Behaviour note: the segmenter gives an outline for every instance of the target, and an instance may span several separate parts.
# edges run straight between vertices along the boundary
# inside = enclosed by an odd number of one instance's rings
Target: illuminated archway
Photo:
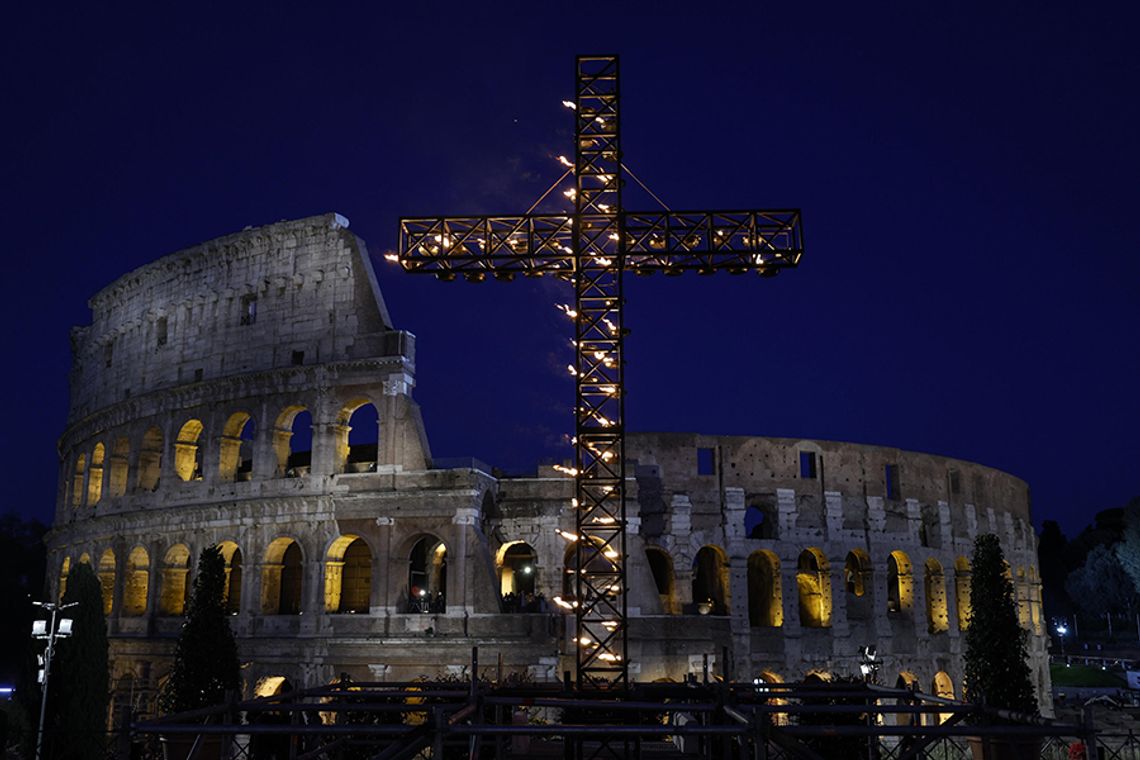
[[[335,472],[374,472],[377,467],[379,435],[377,408],[367,398],[357,398],[343,406],[337,416],[336,423],[333,429],[336,451]]]
[[[139,456],[137,480],[138,488],[144,491],[153,491],[157,489],[160,480],[164,441],[162,431],[157,427],[151,427],[145,432],[139,452]]]
[[[516,541],[504,545],[498,553],[497,562],[500,578],[500,592],[505,604],[512,604],[520,610],[525,605],[528,595],[533,596],[537,582],[537,553],[527,542]]]
[[[176,544],[168,549],[164,557],[163,562],[159,603],[159,614],[167,616],[180,616],[184,614],[188,595],[188,580],[190,552],[187,546],[183,544]]]
[[[273,446],[277,461],[277,477],[300,477],[308,474],[311,466],[312,452],[312,416],[304,406],[294,405],[285,408],[278,416],[273,431]]]
[[[899,613],[913,609],[913,573],[911,563],[906,553],[900,550],[892,551],[888,558],[888,613]]]
[[[928,627],[929,633],[936,634],[946,632],[949,627],[949,621],[948,606],[945,580],[942,566],[935,558],[930,558],[925,562],[924,584]]]
[[[72,507],[79,507],[84,503],[85,491],[86,455],[81,452],[76,458],[73,472],[71,492],[71,503]]]
[[[67,584],[71,567],[71,561],[70,557],[64,557],[61,567],[58,585],[58,598],[61,600],[66,592]]]
[[[253,455],[253,442],[256,431],[256,424],[254,419],[248,412],[240,411],[230,415],[223,427],[223,432],[219,445],[219,479],[224,482],[243,481],[248,480],[252,477]]]
[[[797,583],[799,594],[800,625],[809,628],[829,628],[832,604],[829,563],[822,551],[813,546],[801,552],[797,564]]]
[[[415,542],[409,555],[409,572],[408,579],[409,601],[409,610],[415,612],[444,612],[446,608],[447,554],[446,545],[436,536],[427,535]]]
[[[955,562],[955,600],[957,611],[958,626],[961,631],[967,630],[971,612],[971,566],[969,560],[960,555]]]
[[[872,569],[871,561],[867,551],[860,549],[854,549],[848,553],[845,560],[844,575],[845,592],[856,597],[863,597],[871,587]]]
[[[706,545],[699,550],[693,562],[692,599],[700,612],[703,608],[708,608],[708,614],[717,615],[727,615],[729,611],[728,575],[729,571],[727,558],[723,550],[718,546]]]
[[[104,615],[110,615],[113,609],[114,593],[116,578],[116,558],[113,549],[107,549],[101,556],[97,572],[101,588]]]
[[[105,458],[105,447],[101,442],[94,445],[87,482],[87,505],[94,507],[102,500],[103,470]]]
[[[131,551],[128,558],[122,608],[123,614],[127,616],[141,616],[146,613],[150,571],[149,554],[143,546],[136,546]]]
[[[895,684],[895,688],[916,691],[920,691],[920,684],[918,678],[913,673],[901,670]],[[909,713],[899,712],[895,714],[895,721],[897,725],[918,725],[920,722],[918,715]],[[896,705],[902,706],[912,704],[912,701],[901,698],[896,700]]]
[[[955,699],[955,694],[953,682],[949,675],[945,671],[940,671],[935,674],[932,684],[932,693],[937,697],[948,699]],[[943,723],[951,717],[952,713],[939,713],[936,720],[939,724]]]
[[[201,480],[202,476],[201,450],[199,443],[204,427],[200,420],[192,418],[183,424],[175,440],[175,472],[182,481]]]
[[[301,613],[303,570],[302,554],[299,546],[295,540],[285,537],[273,540],[267,549],[262,567],[261,590],[261,613],[269,615],[295,615]]]
[[[372,578],[372,555],[369,545],[361,538],[354,535],[342,535],[333,543],[327,552],[325,576],[325,612],[348,614],[367,614],[370,609]]]
[[[751,627],[781,627],[783,622],[782,589],[779,559],[775,553],[769,550],[758,550],[749,555],[747,575],[749,608],[749,622]]]
[[[129,438],[121,437],[114,441],[110,459],[109,478],[109,496],[116,498],[124,496],[127,489],[130,446]]]

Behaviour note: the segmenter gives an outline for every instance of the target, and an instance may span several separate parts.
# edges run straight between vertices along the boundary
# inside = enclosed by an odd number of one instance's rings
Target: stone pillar
[[[455,525],[454,558],[448,556],[448,568],[447,589],[445,593],[448,608],[456,606],[469,614],[474,612],[475,602],[468,585],[469,567],[469,549],[468,544],[479,515],[478,507],[457,508],[451,522]]]
[[[336,463],[337,431],[342,427],[333,423],[322,422],[318,423],[314,420],[312,426],[312,445],[310,477],[316,479],[330,476],[337,472]]]
[[[795,530],[797,513],[795,499],[795,490],[779,488],[777,492],[777,502],[779,531],[778,537],[787,541]]]
[[[905,499],[905,506],[907,517],[907,530],[908,542],[912,545],[920,545],[920,533],[922,525],[921,508],[917,499],[911,498]]]
[[[964,505],[967,527],[968,540],[972,543],[977,536],[977,514],[975,505],[968,503]]]
[[[842,494],[834,491],[824,491],[825,511],[825,540],[832,541],[840,540],[843,528],[843,509]],[[840,569],[844,565],[840,564]]]
[[[692,603],[692,569],[691,564],[693,560],[690,543],[691,539],[691,520],[692,506],[689,495],[676,493],[671,497],[670,512],[670,527],[674,542],[674,589],[678,605],[683,609],[687,605]]]
[[[376,570],[373,577],[380,582],[373,583],[371,604],[376,610],[388,615],[397,612],[395,592],[391,584],[392,552],[391,543],[394,519],[388,516],[378,516],[375,520],[377,526],[376,555],[374,559],[374,566]]]
[[[871,536],[882,537],[885,533],[885,509],[883,497],[871,496],[866,497],[867,504],[868,516],[868,531]]]
[[[953,548],[953,538],[951,520],[951,512],[950,507],[947,501],[939,500],[937,504],[939,523],[940,548],[945,552],[951,552]]]

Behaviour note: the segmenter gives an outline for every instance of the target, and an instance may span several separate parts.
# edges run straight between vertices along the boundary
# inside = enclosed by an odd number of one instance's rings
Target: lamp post
[[[868,645],[859,647],[860,661],[860,671],[863,677],[864,683],[873,684],[877,682],[877,674],[880,667],[880,663],[877,656],[877,649],[875,645]]]
[[[45,653],[41,657],[42,668],[38,672],[38,680],[42,685],[41,707],[36,745],[35,760],[42,760],[42,749],[48,692],[48,687],[55,641],[60,638],[66,638],[72,635],[72,618],[59,618],[59,613],[65,609],[76,606],[78,602],[59,604],[48,602],[33,602],[34,605],[41,607],[50,613],[50,620],[33,620],[32,637],[36,639],[46,639],[47,643]]]
[[[1064,638],[1067,633],[1067,627],[1063,621],[1056,624],[1055,630],[1059,637],[1060,641],[1062,658],[1065,653],[1064,646]]]

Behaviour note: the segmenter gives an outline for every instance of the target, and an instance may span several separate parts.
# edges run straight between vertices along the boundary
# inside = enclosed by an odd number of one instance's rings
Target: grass
[[[1119,672],[1108,670],[1103,670],[1098,667],[1075,664],[1068,666],[1061,664],[1050,664],[1050,670],[1053,687],[1126,687],[1126,682]]]

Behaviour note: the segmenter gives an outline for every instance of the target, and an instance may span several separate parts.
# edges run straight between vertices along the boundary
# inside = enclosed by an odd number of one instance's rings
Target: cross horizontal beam
[[[709,273],[719,270],[740,273],[753,270],[768,275],[797,265],[803,252],[803,236],[799,210],[624,212],[618,214],[618,233],[603,219],[579,218],[580,234],[588,241],[591,235],[620,236],[624,270],[639,273],[696,271]],[[445,280],[461,274],[470,279],[484,279],[487,275],[510,280],[514,275],[539,276],[546,274],[568,275],[575,270],[574,247],[575,217],[571,215],[526,215],[518,216],[435,217],[401,218],[398,260],[407,272],[434,274]]]

